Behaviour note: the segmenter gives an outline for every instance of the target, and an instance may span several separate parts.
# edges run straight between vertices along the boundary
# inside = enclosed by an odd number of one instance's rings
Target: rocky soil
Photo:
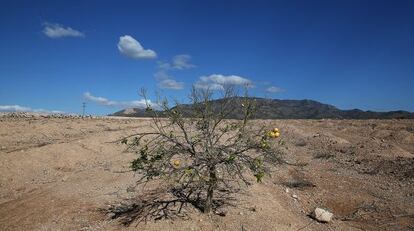
[[[414,230],[414,120],[259,120],[271,128],[279,126],[285,143],[287,164],[280,166],[262,183],[243,189],[243,193],[237,197],[237,206],[225,208],[225,216],[206,216],[188,207],[189,216],[183,219],[152,221],[126,227],[103,211],[110,206],[121,203],[124,199],[139,196],[143,189],[132,187],[137,176],[127,170],[133,157],[132,153],[125,152],[125,146],[115,141],[126,135],[149,129],[150,120],[146,119],[91,117],[37,115],[13,113],[0,115],[0,217],[0,230]],[[334,213],[330,223],[319,223],[310,217],[316,206]]]

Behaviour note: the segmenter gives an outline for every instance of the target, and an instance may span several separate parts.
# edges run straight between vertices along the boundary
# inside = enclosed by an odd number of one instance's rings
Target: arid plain
[[[37,116],[20,118],[4,116],[0,119],[0,230],[7,230],[414,230],[414,120],[261,120],[256,122],[280,128],[285,145],[285,158],[288,163],[275,168],[271,177],[266,177],[263,183],[255,183],[244,191],[237,199],[237,206],[225,208],[225,216],[206,216],[189,207],[190,214],[186,219],[165,220],[136,224],[126,227],[105,213],[105,208],[142,193],[142,189],[133,187],[137,178],[128,168],[135,154],[126,152],[126,147],[116,140],[136,132],[150,130],[151,119],[113,118],[48,118]],[[334,214],[333,222],[325,224],[319,223],[308,216],[315,207],[326,208]]]

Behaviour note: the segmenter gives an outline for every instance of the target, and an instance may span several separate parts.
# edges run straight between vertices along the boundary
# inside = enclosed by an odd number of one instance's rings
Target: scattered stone
[[[107,117],[98,116],[94,116],[88,115],[84,116],[76,114],[57,113],[47,112],[0,112],[0,118],[28,118],[32,119],[43,118],[67,119],[85,119],[100,118],[104,119]]]
[[[312,216],[314,219],[320,222],[326,223],[330,222],[333,216],[334,215],[330,212],[324,209],[320,208],[316,208],[313,213]]]
[[[289,193],[289,188],[286,188],[285,191],[287,193]]]
[[[298,199],[298,196],[296,194],[292,194],[292,198],[297,199]]]
[[[106,213],[108,214],[106,215],[108,219],[114,219],[116,216],[116,214],[112,212],[108,212],[110,213]]]
[[[250,206],[249,211],[256,212],[257,210],[257,208],[255,207],[251,207]]]
[[[225,211],[217,210],[213,212],[215,213],[215,214],[220,216],[224,216],[222,217],[226,216],[226,212]]]

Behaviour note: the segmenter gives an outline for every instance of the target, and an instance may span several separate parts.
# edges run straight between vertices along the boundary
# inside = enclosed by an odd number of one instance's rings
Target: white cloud
[[[222,90],[224,89],[223,85],[218,84],[214,83],[210,83],[201,81],[199,81],[195,83],[194,86],[196,89],[213,90]]]
[[[284,90],[278,87],[272,86],[268,87],[266,90],[266,92],[271,93],[279,93],[284,91]]]
[[[173,79],[173,78],[169,73],[170,71],[175,70],[181,70],[190,69],[196,67],[196,66],[190,63],[191,57],[190,55],[184,54],[180,54],[182,55],[177,55],[172,58],[171,62],[158,62],[158,70],[154,75],[155,78],[158,82],[158,86],[162,89],[181,90],[185,87],[183,82],[179,82]]]
[[[158,66],[160,70],[174,70],[172,69],[178,70],[182,70],[194,68],[196,67],[194,64],[190,63],[191,59],[191,56],[187,54],[179,54],[181,55],[177,55],[172,58],[171,62],[159,62],[159,66]]]
[[[190,63],[191,57],[192,56],[185,54],[181,54],[183,55],[177,55],[173,57],[172,61],[172,65],[171,65],[173,69],[183,70],[186,69],[190,69],[196,67],[196,66]]]
[[[16,112],[25,111],[31,111],[31,108],[17,105],[0,105],[0,111],[12,111]]]
[[[62,25],[54,23],[45,23],[44,22],[43,27],[44,25],[43,32],[47,37],[55,39],[57,38],[68,37],[85,37],[85,34],[81,32],[70,27],[65,27]]]
[[[166,70],[160,69],[162,70],[158,70],[154,75],[155,78],[158,82],[158,87],[162,89],[181,90],[184,88],[184,84],[183,82],[179,82],[173,79],[173,77],[168,74]]]
[[[172,77],[164,70],[161,70],[157,71],[154,75],[155,79],[158,81],[166,80],[167,79],[171,79]]]
[[[250,80],[246,78],[234,75],[224,76],[226,75],[216,74],[211,74],[213,75],[205,76],[201,76],[199,81],[198,81],[194,84],[195,88],[204,89],[216,90],[220,90],[224,89],[225,86],[238,86],[253,87],[253,82]]]
[[[170,79],[163,79],[165,80],[161,80],[158,85],[160,88],[165,89],[180,90],[184,88],[184,83],[182,82],[177,82],[176,80]]]
[[[0,111],[5,112],[32,112],[45,113],[60,114],[65,113],[65,112],[54,110],[51,111],[43,109],[31,109],[33,108],[17,105],[0,105]]]
[[[147,105],[145,99],[136,100],[130,101],[118,101],[110,100],[106,98],[92,95],[90,92],[85,92],[83,95],[86,100],[96,103],[103,106],[107,106],[125,108],[129,108],[131,107],[136,108],[140,108],[142,109],[147,107]],[[148,104],[153,106],[154,107],[158,108],[159,107],[155,104],[151,103],[150,99],[149,101],[148,99]]]
[[[90,93],[89,92],[85,92],[84,94],[84,98],[92,102],[94,102],[101,105],[106,106],[117,106],[118,104],[118,102],[109,100],[105,98],[101,97],[94,96]]]
[[[160,70],[164,70],[165,71],[171,69],[171,64],[167,62],[165,62],[159,61],[158,63],[158,67]]]
[[[121,101],[120,106],[125,107],[143,108],[146,108],[146,101],[143,99],[139,99],[141,100],[130,101],[122,102]],[[148,101],[148,104],[151,105],[152,105],[151,101]]]
[[[148,49],[144,49],[140,43],[131,36],[127,35],[126,35],[119,37],[119,41],[117,46],[119,51],[124,55],[130,58],[139,59],[153,59],[157,57],[157,55],[155,51]]]

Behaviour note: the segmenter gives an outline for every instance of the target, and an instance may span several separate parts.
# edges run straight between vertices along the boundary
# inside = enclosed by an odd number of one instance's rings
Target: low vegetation
[[[211,107],[210,103],[214,93],[209,90],[192,90],[190,98],[193,108],[191,117],[184,117],[179,103],[176,102],[174,107],[170,106],[167,99],[159,99],[156,104],[161,107],[165,118],[158,115],[158,111],[154,109],[155,105],[147,104],[147,110],[152,116],[152,131],[139,133],[125,138],[121,141],[128,145],[128,150],[136,152],[136,157],[131,163],[131,169],[136,172],[139,177],[138,184],[146,183],[152,181],[161,181],[176,198],[170,201],[182,203],[177,212],[181,211],[182,204],[186,202],[191,203],[205,213],[210,213],[216,210],[223,202],[223,194],[227,195],[237,192],[241,184],[250,185],[251,181],[249,175],[254,177],[255,181],[260,182],[269,172],[272,167],[281,162],[281,151],[280,132],[278,128],[270,129],[250,122],[255,110],[255,102],[245,94],[243,97],[237,97],[234,88],[228,87],[221,94],[223,99],[219,106]],[[142,215],[142,209],[149,207],[144,205],[135,208],[135,219],[153,213],[160,217],[167,215],[159,212],[160,208],[164,210],[168,207],[177,203],[155,203],[156,207],[150,206],[152,210]],[[234,107],[239,107],[243,112],[243,118],[239,120],[224,120],[232,112]],[[146,99],[146,93],[143,89],[142,96]],[[152,200],[151,205],[155,205]]]

